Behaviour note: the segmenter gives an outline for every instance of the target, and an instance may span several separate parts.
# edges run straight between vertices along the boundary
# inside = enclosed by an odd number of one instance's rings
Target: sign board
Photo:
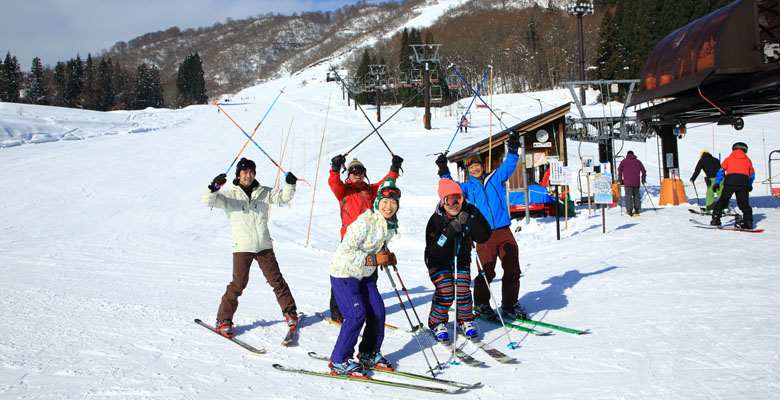
[[[526,168],[533,168],[534,166],[534,157],[533,153],[529,154],[526,154],[526,158],[525,163]]]
[[[547,164],[547,157],[545,153],[541,152],[535,152],[537,153],[533,153],[533,167],[536,167],[542,165]]]
[[[533,145],[534,148],[550,148],[552,147],[552,143],[550,142],[542,143],[538,142],[534,142]]]
[[[582,158],[582,166],[583,170],[586,174],[593,173],[594,171],[594,157],[592,156],[585,156],[583,157]]]
[[[611,166],[609,162],[602,162],[604,163],[600,163],[600,173],[603,174],[610,174],[610,176],[612,172],[611,170]]]
[[[671,168],[674,167],[674,154],[672,153],[667,153],[665,154],[666,160],[666,166],[667,168]]]
[[[600,173],[602,174],[596,174],[594,181],[594,202],[597,204],[610,204],[613,202],[612,183],[612,175],[610,174]]]
[[[550,184],[560,186],[569,186],[571,181],[571,168],[567,167],[564,167],[563,162],[559,161],[550,164]]]

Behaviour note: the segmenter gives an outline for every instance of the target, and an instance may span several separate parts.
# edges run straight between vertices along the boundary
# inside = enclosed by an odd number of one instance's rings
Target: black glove
[[[463,227],[458,218],[455,218],[450,221],[446,227],[445,234],[447,236],[453,236],[461,233]]]
[[[693,184],[695,183],[693,178],[692,177],[689,181]]]
[[[444,154],[440,154],[437,158],[435,162],[438,167],[438,175],[441,176],[448,174],[449,174],[448,164],[448,160]]]
[[[753,187],[754,186],[750,185],[747,187],[748,191],[748,192],[752,192],[753,188]]]
[[[404,160],[403,159],[403,158],[397,155],[393,155],[390,170],[393,172],[398,173]]]
[[[346,156],[340,154],[331,159],[331,169],[335,172],[339,173],[346,161]]]
[[[517,152],[520,146],[520,139],[519,134],[515,133],[511,133],[509,134],[508,145],[508,149],[509,153],[513,154],[517,154]]]
[[[288,172],[285,176],[285,179],[286,183],[290,184],[295,185],[298,179],[292,172]]]
[[[224,174],[220,174],[213,179],[211,183],[208,187],[211,191],[211,192],[215,192],[219,190],[220,187],[226,183],[226,174],[222,173]]]
[[[642,179],[642,184],[646,184],[646,176],[643,176]]]
[[[712,188],[713,188],[714,193],[715,192],[719,191],[720,185],[717,183],[715,183]]]

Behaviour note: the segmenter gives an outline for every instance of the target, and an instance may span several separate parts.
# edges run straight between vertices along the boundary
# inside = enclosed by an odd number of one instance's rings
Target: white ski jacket
[[[295,192],[295,185],[285,183],[282,188],[277,189],[261,186],[255,187],[251,193],[251,200],[240,186],[232,184],[225,190],[212,192],[207,188],[202,197],[202,202],[207,206],[219,208],[225,211],[231,224],[233,240],[232,252],[246,252],[255,253],[272,248],[272,241],[268,228],[268,212],[270,204],[284,204],[292,200]]]

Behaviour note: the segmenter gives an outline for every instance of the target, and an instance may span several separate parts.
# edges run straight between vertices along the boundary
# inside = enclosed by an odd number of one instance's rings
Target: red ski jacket
[[[388,174],[376,183],[369,185],[365,181],[357,185],[347,179],[342,181],[338,172],[330,170],[330,175],[328,181],[330,188],[340,204],[340,212],[342,224],[340,231],[342,240],[348,226],[353,222],[366,210],[373,207],[373,202],[375,201],[378,188],[387,177],[391,177],[396,180],[399,176],[399,173],[390,171]]]
[[[725,184],[732,185],[743,185],[747,186],[751,185],[755,177],[755,172],[753,168],[751,160],[747,156],[742,150],[737,149],[732,151],[732,152],[721,164],[721,169],[717,174],[715,182],[719,184],[723,179]]]

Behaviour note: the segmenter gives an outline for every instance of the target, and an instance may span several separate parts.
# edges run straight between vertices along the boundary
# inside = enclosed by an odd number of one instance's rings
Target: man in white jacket
[[[223,296],[218,310],[216,328],[223,336],[233,337],[233,317],[238,305],[238,299],[247,285],[252,261],[257,261],[268,283],[272,287],[287,323],[292,329],[297,323],[297,308],[289,288],[280,271],[272,246],[272,242],[268,228],[268,212],[270,204],[286,204],[293,198],[297,179],[291,172],[286,174],[284,188],[276,189],[262,186],[255,180],[256,168],[254,161],[243,158],[238,162],[236,169],[236,178],[225,190],[219,191],[226,182],[226,173],[216,176],[202,197],[202,202],[207,206],[219,208],[225,211],[231,224],[233,240],[233,277]]]

